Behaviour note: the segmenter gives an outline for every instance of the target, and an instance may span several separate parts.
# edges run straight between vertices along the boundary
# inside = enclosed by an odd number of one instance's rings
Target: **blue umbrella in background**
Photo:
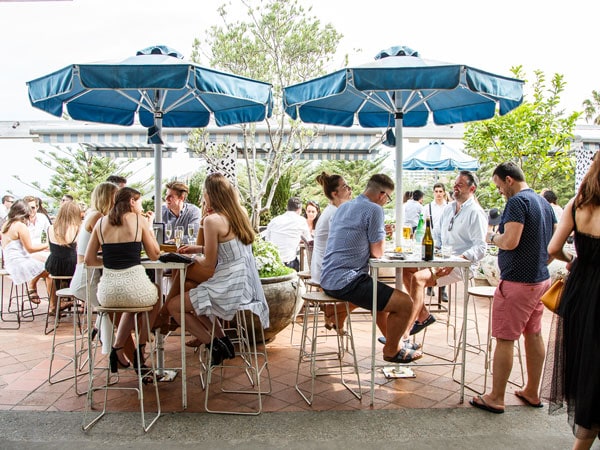
[[[521,104],[523,97],[523,81],[490,73],[464,65],[421,59],[417,52],[407,47],[399,46],[380,52],[372,63],[340,70],[325,76],[284,88],[283,98],[285,111],[290,117],[309,123],[325,124],[351,127],[356,121],[360,126],[378,128],[395,128],[395,138],[389,129],[388,139],[395,139],[396,159],[396,223],[403,224],[402,197],[402,128],[425,126],[430,118],[438,125],[446,125],[492,118],[498,109],[502,116]],[[397,235],[397,246],[402,237]]]
[[[428,170],[443,171],[466,170],[476,171],[479,167],[478,160],[471,157],[471,156],[450,147],[443,142],[439,141],[431,141],[429,144],[414,151],[407,155],[402,164],[403,170]]]
[[[161,135],[162,127],[205,127],[213,116],[218,126],[261,121],[270,116],[272,111],[272,88],[270,84],[206,68],[184,60],[180,53],[166,46],[154,46],[138,51],[136,55],[123,60],[71,65],[27,83],[30,102],[34,106],[58,117],[62,116],[65,110],[71,118],[78,120],[121,125],[132,125],[137,115],[141,124],[148,128],[148,142],[154,145],[155,165],[155,203],[156,221],[161,222],[161,189],[162,181],[161,148],[163,143]]]

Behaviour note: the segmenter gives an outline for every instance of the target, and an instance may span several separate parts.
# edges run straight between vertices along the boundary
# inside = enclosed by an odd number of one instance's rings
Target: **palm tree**
[[[588,122],[593,118],[593,123],[596,125],[600,125],[600,91],[592,90],[592,99],[587,99],[583,102],[584,110],[585,117]]]

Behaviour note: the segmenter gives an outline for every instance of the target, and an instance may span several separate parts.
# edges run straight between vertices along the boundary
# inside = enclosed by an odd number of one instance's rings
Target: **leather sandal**
[[[389,357],[384,355],[383,358],[386,362],[399,363],[409,363],[413,361],[420,359],[423,355],[420,351],[410,349],[406,347],[404,347],[394,356]]]

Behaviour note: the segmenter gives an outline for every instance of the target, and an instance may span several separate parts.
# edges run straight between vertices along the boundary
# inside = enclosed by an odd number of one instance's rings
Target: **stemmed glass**
[[[191,244],[193,243],[193,240],[195,228],[193,224],[188,224],[187,230],[188,234],[188,243]]]
[[[181,245],[184,234],[184,230],[183,226],[177,226],[175,229],[174,240],[175,238],[175,244],[178,250]]]
[[[165,225],[165,234],[167,239],[165,240],[169,241],[171,239],[172,233],[172,224],[168,223],[166,224]]]

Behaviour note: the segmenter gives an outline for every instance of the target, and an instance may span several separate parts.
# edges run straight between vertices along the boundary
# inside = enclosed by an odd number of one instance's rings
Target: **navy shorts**
[[[362,274],[342,289],[336,290],[331,290],[323,289],[326,294],[332,297],[347,301],[353,304],[368,310],[372,310],[373,300],[373,280],[369,274]],[[382,311],[386,306],[394,290],[395,289],[384,283],[378,281],[377,288],[377,310]]]

